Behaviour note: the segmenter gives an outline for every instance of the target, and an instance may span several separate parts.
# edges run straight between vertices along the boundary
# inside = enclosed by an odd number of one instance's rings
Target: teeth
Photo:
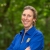
[[[23,23],[27,23],[29,22],[25,22]]]
[[[23,22],[26,23],[28,22]]]

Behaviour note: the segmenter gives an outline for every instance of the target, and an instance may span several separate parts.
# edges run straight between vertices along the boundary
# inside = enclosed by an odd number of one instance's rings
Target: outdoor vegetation
[[[20,31],[23,27],[23,26],[21,22],[21,17],[24,6],[29,5],[30,5],[36,8],[37,12],[38,12],[36,25],[37,29],[41,30],[43,32],[44,38],[44,43],[45,47],[44,45],[44,50],[50,50],[50,0],[0,0],[0,50],[7,50],[5,49],[9,46],[13,39],[16,34],[20,32]]]

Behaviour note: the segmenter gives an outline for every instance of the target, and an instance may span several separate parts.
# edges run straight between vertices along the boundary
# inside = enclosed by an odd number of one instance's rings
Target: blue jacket
[[[11,44],[7,49],[8,50],[25,50],[29,45],[31,49],[32,50],[43,50],[44,44],[44,40],[42,32],[41,32],[38,30],[33,26],[32,28],[27,31],[25,35],[22,43],[21,43],[23,35],[24,35],[24,28],[21,32],[20,30],[20,33],[17,34]]]

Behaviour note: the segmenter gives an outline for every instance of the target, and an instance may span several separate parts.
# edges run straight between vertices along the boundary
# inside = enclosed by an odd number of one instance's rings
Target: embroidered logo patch
[[[26,42],[29,42],[30,40],[30,38],[28,38]]]

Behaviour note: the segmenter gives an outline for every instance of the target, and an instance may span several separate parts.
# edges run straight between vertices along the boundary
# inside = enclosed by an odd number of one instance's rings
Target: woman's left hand
[[[30,47],[30,46],[25,49],[26,50],[31,50]]]

